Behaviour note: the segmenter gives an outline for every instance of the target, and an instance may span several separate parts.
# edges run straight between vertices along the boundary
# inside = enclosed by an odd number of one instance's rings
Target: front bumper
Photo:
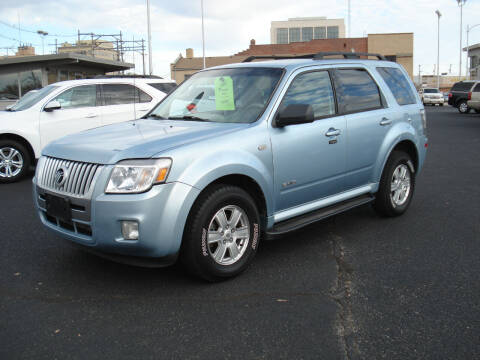
[[[444,104],[444,99],[442,98],[424,98],[423,101],[424,104]]]
[[[69,198],[72,205],[72,222],[66,223],[47,214],[44,194],[49,193],[55,195],[59,195],[38,186],[34,177],[33,190],[34,202],[42,222],[46,227],[64,238],[82,246],[93,252],[102,253],[113,260],[128,257],[139,259],[143,257],[154,259],[171,259],[173,262],[180,248],[184,228],[190,209],[200,190],[185,184],[176,182],[154,186],[150,191],[140,194],[123,194],[113,195],[103,193],[102,181],[97,182],[97,186],[90,199]],[[139,222],[139,240],[125,240],[122,235],[121,228],[121,220],[133,220]],[[168,266],[168,262],[159,262]]]

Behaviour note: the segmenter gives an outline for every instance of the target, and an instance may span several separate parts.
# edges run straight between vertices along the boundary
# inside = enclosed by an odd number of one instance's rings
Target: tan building
[[[210,57],[206,57],[206,67],[221,65],[240,62],[250,56],[293,55],[311,54],[321,52],[341,51],[344,52],[363,52],[378,53],[383,55],[389,60],[400,63],[406,70],[413,80],[413,33],[393,33],[391,34],[370,34],[366,37],[358,38],[316,39],[308,41],[283,44],[256,44],[255,40],[251,40],[249,48],[232,56]],[[180,83],[197,71],[203,68],[203,59],[200,57],[193,57],[193,49],[187,49],[187,53],[185,59],[181,54],[171,65],[171,77],[178,83]]]
[[[20,46],[19,46],[15,55],[16,56],[34,56],[35,54],[35,49],[33,46],[29,45],[22,45]]]
[[[183,57],[181,53],[174,62],[175,63],[170,64],[171,72],[171,78],[179,84],[196,72],[203,69],[203,57],[194,57],[193,49],[189,48],[190,49],[186,49],[186,57]],[[210,67],[241,62],[248,57],[246,56],[220,56],[218,57],[206,57],[206,67]]]
[[[326,39],[345,38],[345,25],[343,19],[328,19],[325,17],[301,17],[299,18],[290,18],[286,21],[271,21],[271,44],[287,44],[297,42],[304,42],[316,39]]]
[[[118,55],[114,48],[114,44],[112,42],[103,40],[78,40],[75,45],[71,44],[67,42],[63,43],[58,49],[59,54],[65,53],[69,53],[80,54],[88,56],[95,57],[107,60],[112,60],[114,61],[119,60]]]
[[[405,68],[412,79],[413,79],[413,59],[414,33],[387,33],[383,34],[368,34],[368,53],[379,53],[386,56],[388,60],[394,61],[400,64]]]

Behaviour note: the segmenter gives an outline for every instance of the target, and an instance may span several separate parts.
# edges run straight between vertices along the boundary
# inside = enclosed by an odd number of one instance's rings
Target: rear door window
[[[387,84],[392,93],[396,100],[399,105],[416,104],[416,98],[413,92],[409,82],[404,75],[401,70],[397,68],[387,67],[377,67],[377,70]],[[440,91],[433,89],[425,89],[424,93],[436,93]]]
[[[480,83],[477,83],[477,84],[472,91],[473,92],[480,92]]]
[[[365,69],[336,69],[334,73],[335,86],[337,97],[339,112],[345,114],[372,110],[382,108],[382,98],[378,86]]]

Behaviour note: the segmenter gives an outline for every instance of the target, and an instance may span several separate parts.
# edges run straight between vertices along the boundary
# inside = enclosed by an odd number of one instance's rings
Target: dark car
[[[467,103],[468,99],[468,95],[472,90],[472,88],[480,81],[476,81],[470,80],[472,81],[461,81],[454,84],[450,90],[448,100],[448,104],[457,108],[461,114],[468,114],[471,110]]]

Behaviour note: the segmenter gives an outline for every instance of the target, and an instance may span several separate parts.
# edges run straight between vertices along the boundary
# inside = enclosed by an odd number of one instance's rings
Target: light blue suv
[[[239,274],[251,263],[261,239],[288,232],[337,213],[371,202],[380,215],[396,216],[405,212],[412,199],[416,178],[424,162],[427,145],[425,111],[413,85],[402,67],[378,55],[379,60],[367,60],[366,54],[340,53],[344,59],[326,59],[326,54],[321,53],[301,58],[252,61],[207,69],[197,73],[181,85],[142,119],[93,129],[57,140],[45,148],[38,164],[33,189],[35,202],[42,223],[48,228],[86,249],[113,260],[148,266],[170,265],[178,258],[195,274],[211,281],[219,280]]]

